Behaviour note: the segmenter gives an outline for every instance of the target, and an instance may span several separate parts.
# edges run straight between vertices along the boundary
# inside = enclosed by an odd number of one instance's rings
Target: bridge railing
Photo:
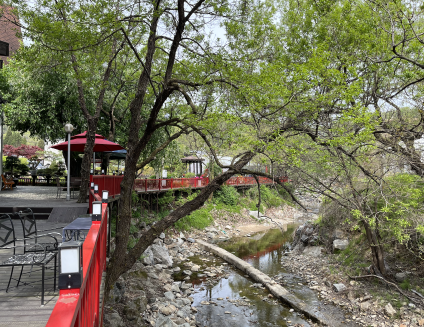
[[[99,302],[102,275],[106,267],[107,222],[108,218],[107,203],[102,203],[102,209],[101,213],[102,217],[101,221],[93,221],[90,229],[84,241],[82,250],[83,254],[83,279],[81,288],[77,289],[67,289],[59,291],[59,298],[47,323],[46,327],[71,327],[100,326],[101,322]],[[97,194],[91,194],[96,201],[101,201],[101,197]]]
[[[191,188],[193,189],[206,187],[209,183],[209,177],[204,178],[183,178],[161,179],[136,179],[134,183],[134,190],[141,192],[158,191],[177,189]],[[124,176],[100,175],[92,176],[93,182],[98,185],[99,193],[100,195],[106,188],[109,192],[109,196],[113,196],[120,194],[120,185]],[[231,186],[256,185],[256,181],[254,177],[240,176],[232,176],[225,184]],[[272,184],[276,182],[273,180],[265,177],[258,177],[259,183],[262,184]],[[288,182],[288,177],[283,177],[279,179],[283,182]]]

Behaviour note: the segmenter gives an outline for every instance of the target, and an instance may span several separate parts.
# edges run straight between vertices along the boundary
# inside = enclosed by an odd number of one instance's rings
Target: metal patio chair
[[[0,216],[0,252],[4,252],[8,257],[7,259],[0,262],[0,267],[11,267],[11,271],[6,291],[8,293],[13,276],[14,267],[22,267],[16,288],[21,281],[23,267],[27,266],[31,267],[31,273],[34,266],[37,266],[41,268],[41,305],[44,305],[44,290],[46,265],[54,259],[54,289],[56,289],[57,254],[57,251],[51,252],[47,251],[41,244],[35,243],[30,247],[35,248],[39,248],[41,251],[31,251],[21,254],[16,254],[16,249],[25,248],[25,245],[23,246],[16,245],[16,242],[21,240],[16,239],[14,226],[11,217],[6,214]],[[22,284],[32,286],[31,283],[24,283]]]
[[[60,227],[39,231],[37,228],[36,220],[32,209],[28,208],[19,212],[15,214],[17,214],[19,218],[22,225],[23,233],[24,249],[24,253],[29,252],[40,252],[37,249],[27,250],[37,243],[41,245],[49,252],[58,250],[58,239],[60,240],[62,236],[59,232],[50,232],[50,231],[59,229]]]

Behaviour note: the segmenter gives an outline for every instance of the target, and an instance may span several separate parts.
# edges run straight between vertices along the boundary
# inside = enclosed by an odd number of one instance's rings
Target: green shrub
[[[399,285],[401,289],[406,290],[410,290],[411,287],[410,282],[408,279],[406,279]]]
[[[214,202],[215,204],[222,203],[231,206],[233,206],[237,205],[240,196],[235,187],[227,186],[223,185],[225,186],[221,186],[218,190],[214,192]]]
[[[136,191],[132,191],[131,197],[132,199],[132,204],[133,206],[137,205],[137,204],[139,201],[139,197]]]
[[[211,216],[210,211],[208,207],[203,207],[193,212],[189,215],[184,217],[177,221],[174,225],[178,230],[190,230],[191,228],[202,229],[210,225],[213,221],[212,214]]]

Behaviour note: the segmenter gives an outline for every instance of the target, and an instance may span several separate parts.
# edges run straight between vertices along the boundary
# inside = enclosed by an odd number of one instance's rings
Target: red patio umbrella
[[[120,150],[124,149],[123,147],[116,143],[106,140],[102,135],[96,134],[95,140],[95,144],[93,150],[95,152],[102,152]],[[71,137],[70,145],[71,147],[71,151],[84,152],[84,148],[87,141],[86,134],[88,133],[86,132],[79,134]],[[68,142],[63,142],[58,144],[51,147],[58,150],[67,151],[68,147]]]
[[[95,152],[105,152],[119,150],[123,150],[124,148],[118,144],[107,140],[101,135],[95,133],[95,142],[93,150],[93,170],[95,170]],[[82,133],[71,137],[70,143],[70,147],[71,151],[80,152],[84,152],[84,148],[87,141],[87,131]],[[67,151],[68,149],[68,142],[63,142],[58,144],[50,147],[58,150]]]

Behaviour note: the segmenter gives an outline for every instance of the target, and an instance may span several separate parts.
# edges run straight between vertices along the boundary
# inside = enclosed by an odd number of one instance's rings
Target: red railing
[[[206,187],[209,183],[209,177],[204,178],[184,178],[162,179],[136,179],[134,183],[134,190],[141,192],[157,191],[177,189],[191,188],[193,189]],[[93,182],[98,185],[100,195],[103,190],[108,189],[110,198],[120,194],[120,183],[122,182],[123,176],[100,175],[92,176]],[[231,186],[256,185],[256,181],[254,177],[236,176],[238,177],[231,177],[225,184]],[[260,184],[272,184],[276,182],[266,177],[258,177]],[[284,177],[279,180],[283,182],[288,182],[288,177]]]
[[[102,275],[106,267],[106,248],[108,215],[107,212],[107,203],[102,203],[102,217],[101,221],[93,221],[91,227],[83,244],[83,281],[80,289],[72,289],[60,290],[59,294],[59,298],[47,323],[46,327],[73,327],[100,326],[101,322],[99,300]],[[102,200],[98,194],[91,194],[98,201]]]
[[[108,190],[110,195],[108,196],[113,197],[120,194],[120,185],[124,176],[122,175],[117,176],[109,175],[96,175],[92,176],[92,181],[99,186],[99,194],[102,194],[103,189],[104,190]]]

